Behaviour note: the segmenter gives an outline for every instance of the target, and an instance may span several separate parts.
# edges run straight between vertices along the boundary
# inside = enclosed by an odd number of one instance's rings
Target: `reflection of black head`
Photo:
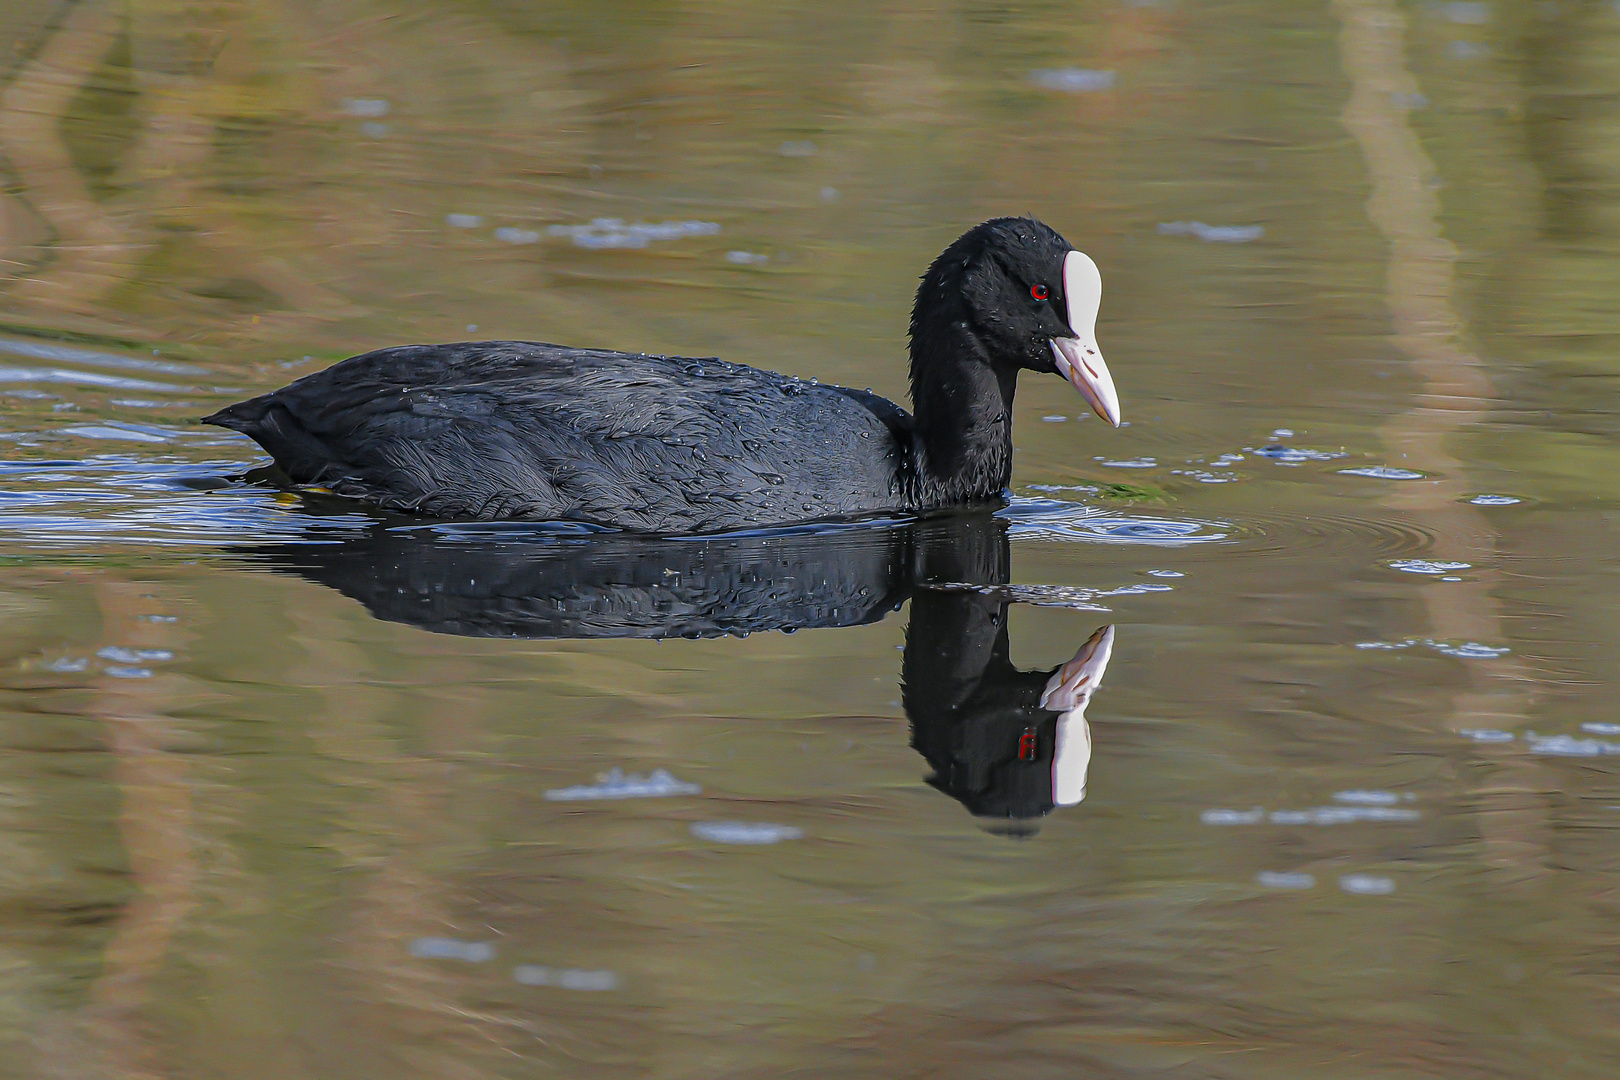
[[[1063,712],[1043,707],[1056,673],[1070,668],[1020,672],[1010,661],[1007,624],[1008,600],[1000,590],[982,588],[1007,582],[1004,535],[999,557],[951,567],[949,557],[927,561],[929,583],[913,595],[903,664],[904,706],[912,725],[912,745],[933,767],[929,783],[961,802],[973,815],[1002,820],[994,829],[1011,835],[1030,836],[1035,827],[1026,820],[1046,815],[1058,802],[1054,767]],[[1064,748],[1071,764],[1078,763],[1081,785],[1090,741],[1082,747],[1071,742]],[[1084,716],[1077,716],[1063,732],[1069,741],[1084,733]],[[1110,644],[1099,631],[1087,645]]]

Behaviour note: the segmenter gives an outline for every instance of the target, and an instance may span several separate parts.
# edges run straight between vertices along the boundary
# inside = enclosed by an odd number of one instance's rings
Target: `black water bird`
[[[872,392],[814,383],[722,360],[657,356],[509,341],[394,347],[356,356],[274,392],[227,407],[204,421],[246,433],[268,451],[288,479],[390,509],[447,518],[569,520],[649,533],[701,533],[807,521],[927,511],[995,502],[1010,481],[1012,403],[1019,369],[1067,377],[1102,418],[1118,426],[1119,402],[1093,333],[1102,284],[1095,263],[1046,225],[1030,218],[1000,218],[978,225],[949,246],[922,277],[910,323],[912,413]]]
[[[307,542],[261,545],[237,551],[251,562],[305,577],[357,599],[377,618],[455,635],[524,638],[696,638],[869,624],[911,601],[902,665],[903,705],[911,726],[911,744],[929,763],[928,781],[999,831],[1027,836],[1036,818],[1083,799],[1092,748],[1084,710],[1112,654],[1113,629],[1099,629],[1066,664],[1054,669],[1022,671],[1010,662],[1008,635],[1010,555],[1005,522],[987,514],[959,514],[911,522],[770,535],[749,534],[695,539],[658,539],[613,533],[564,537],[519,524],[407,526],[384,521],[345,535],[314,517]]]

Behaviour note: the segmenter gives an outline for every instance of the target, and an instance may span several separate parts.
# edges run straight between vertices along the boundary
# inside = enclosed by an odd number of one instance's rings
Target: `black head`
[[[1120,412],[1113,384],[1095,341],[1094,326],[1101,293],[1101,279],[1094,263],[1050,227],[1033,218],[996,218],[975,227],[953,242],[923,276],[912,315],[913,379],[917,381],[919,364],[950,352],[953,331],[963,326],[977,343],[980,360],[1000,369],[1060,374],[1070,381],[1104,419],[1117,426]]]

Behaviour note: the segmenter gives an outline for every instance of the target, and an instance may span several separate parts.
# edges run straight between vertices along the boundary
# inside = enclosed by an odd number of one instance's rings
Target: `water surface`
[[[1608,3],[1148,0],[1000,4],[233,3],[11,2],[0,21],[0,619],[0,1075],[24,1077],[1611,1077],[1616,1071],[1620,413],[1620,155],[1614,135],[1620,11]],[[998,515],[656,542],[566,528],[432,524],[243,482],[257,448],[194,418],[363,350],[394,342],[518,338],[739,360],[904,398],[904,321],[920,270],[970,223],[1030,211],[1096,257],[1107,283],[1099,330],[1130,426],[1109,431],[1059,379],[1022,380],[1013,499]],[[1109,643],[1093,695],[1057,700],[1053,687]]]

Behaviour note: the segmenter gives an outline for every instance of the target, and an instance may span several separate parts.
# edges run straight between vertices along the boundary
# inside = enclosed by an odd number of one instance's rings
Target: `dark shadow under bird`
[[[977,226],[951,244],[922,277],[910,323],[911,412],[869,391],[819,384],[735,363],[507,341],[401,346],[358,355],[278,390],[228,407],[203,420],[247,434],[263,447],[292,484],[322,488],[387,509],[449,518],[577,521],[643,533],[688,534],[979,505],[997,501],[1012,477],[1012,403],[1019,370],[1059,374],[1071,382],[1104,420],[1119,424],[1119,402],[1093,333],[1102,284],[1096,265],[1048,226],[1029,218],[999,218]]]

